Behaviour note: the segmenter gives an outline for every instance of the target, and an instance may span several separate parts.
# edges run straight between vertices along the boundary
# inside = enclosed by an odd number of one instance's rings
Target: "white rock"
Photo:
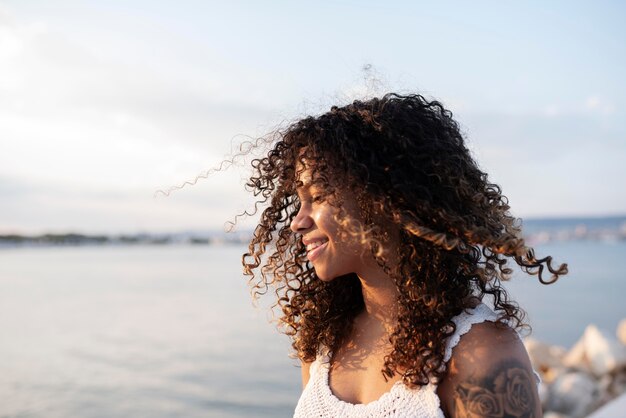
[[[552,368],[561,367],[563,359],[566,353],[565,348],[558,346],[552,346],[538,341],[532,338],[527,338],[524,342],[527,351],[534,368],[543,374]]]
[[[616,333],[619,340],[620,340],[622,344],[626,345],[626,318],[622,319],[618,325]]]
[[[620,343],[617,339],[608,333],[600,330],[594,325],[588,325],[581,339],[572,347],[563,360],[563,364],[569,367],[573,367],[583,371],[589,371],[596,376],[600,377],[606,374],[626,366],[626,347]]]
[[[567,353],[564,357],[562,362],[564,366],[581,370],[587,372],[591,373],[589,361],[586,354],[585,347],[585,342],[582,336],[578,341]]]
[[[546,409],[576,418],[582,418],[589,412],[594,409],[600,394],[596,383],[591,376],[583,372],[574,371],[564,374],[557,378],[550,388],[549,402]]]
[[[585,341],[585,352],[589,362],[592,372],[597,376],[601,376],[626,366],[626,347],[620,343],[617,339],[608,333],[600,331],[595,325],[589,325],[587,328],[583,337]]]

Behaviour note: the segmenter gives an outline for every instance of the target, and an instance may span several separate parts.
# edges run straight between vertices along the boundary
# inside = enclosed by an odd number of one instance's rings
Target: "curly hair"
[[[246,185],[266,205],[242,262],[255,298],[274,289],[278,301],[272,306],[283,311],[280,320],[298,357],[305,362],[313,361],[322,346],[334,352],[344,343],[352,330],[353,320],[364,307],[360,279],[353,273],[328,281],[318,280],[314,267],[306,260],[306,247],[289,228],[300,207],[297,190],[302,184],[298,177],[303,165],[310,161],[313,181],[326,200],[341,211],[342,191],[350,190],[360,213],[360,224],[347,229],[343,233],[358,234],[377,262],[395,282],[398,292],[396,325],[389,339],[392,349],[386,356],[382,373],[386,380],[399,373],[405,385],[412,388],[440,380],[446,373],[444,358],[446,339],[456,331],[452,318],[471,306],[471,299],[491,295],[500,323],[519,328],[525,327],[523,310],[509,298],[501,282],[510,278],[512,270],[506,262],[511,258],[528,274],[537,275],[542,284],[552,283],[567,272],[567,264],[552,267],[552,257],[536,258],[533,249],[526,246],[521,233],[521,223],[509,213],[509,205],[499,186],[488,181],[487,174],[480,170],[466,146],[458,125],[440,102],[427,100],[422,95],[400,95],[392,93],[380,98],[354,102],[316,117],[307,117],[274,134],[268,154],[252,161],[253,173]],[[392,230],[398,231],[400,242],[393,264],[385,247]],[[552,275],[544,280],[544,266]]]

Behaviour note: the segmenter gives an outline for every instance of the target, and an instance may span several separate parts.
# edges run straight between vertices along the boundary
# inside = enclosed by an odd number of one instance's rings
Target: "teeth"
[[[322,241],[317,241],[310,243],[306,246],[306,250],[309,251],[310,251],[328,242],[328,240],[320,240]]]

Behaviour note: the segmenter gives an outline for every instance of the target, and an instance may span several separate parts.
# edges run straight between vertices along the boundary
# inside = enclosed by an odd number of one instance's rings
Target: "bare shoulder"
[[[526,418],[541,417],[541,408],[531,364],[524,346],[514,330],[491,322],[473,325],[469,332],[462,337],[458,345],[454,348],[448,367],[448,373],[437,388],[443,411],[450,417],[522,417]]]
[[[303,389],[305,388],[310,378],[310,369],[312,362],[309,362],[301,361],[302,384]]]

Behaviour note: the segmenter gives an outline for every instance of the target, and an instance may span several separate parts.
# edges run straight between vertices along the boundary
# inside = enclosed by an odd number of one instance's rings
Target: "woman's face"
[[[299,177],[303,184],[297,191],[300,202],[300,209],[291,224],[291,228],[294,233],[300,234],[307,251],[307,257],[315,269],[317,275],[321,280],[329,281],[337,277],[351,273],[364,274],[367,270],[376,264],[367,245],[363,244],[357,237],[353,237],[348,234],[342,234],[345,225],[359,219],[356,203],[347,191],[342,194],[342,210],[334,206],[322,197],[321,192],[316,185],[311,183],[311,170],[304,170]]]

